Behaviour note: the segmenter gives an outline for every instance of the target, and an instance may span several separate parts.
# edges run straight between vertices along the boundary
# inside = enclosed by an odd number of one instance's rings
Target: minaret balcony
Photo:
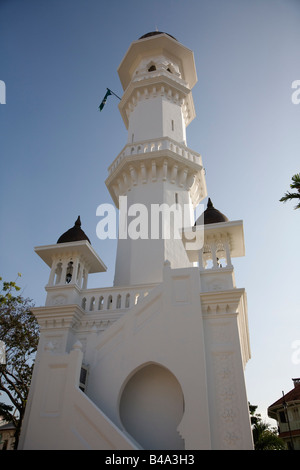
[[[119,204],[118,197],[124,195],[135,186],[160,179],[163,181],[169,180],[180,187],[185,188],[190,191],[194,207],[207,195],[204,171],[201,155],[181,144],[165,136],[164,138],[149,140],[126,145],[108,169],[109,173],[106,183],[115,204],[117,208]]]
[[[113,162],[108,168],[109,176],[110,176],[122,161],[124,159],[127,157],[137,156],[143,154],[147,158],[149,157],[149,153],[157,152],[167,150],[169,150],[186,159],[202,167],[202,158],[200,154],[190,149],[184,145],[177,142],[167,137],[163,137],[165,138],[161,138],[139,142],[132,144],[127,144],[122,150]]]

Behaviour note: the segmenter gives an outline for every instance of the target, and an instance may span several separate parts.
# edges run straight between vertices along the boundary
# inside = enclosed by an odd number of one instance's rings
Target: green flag
[[[112,93],[107,87],[107,91],[99,107],[99,109],[101,112],[103,108],[106,103],[107,99],[108,96],[112,94]]]

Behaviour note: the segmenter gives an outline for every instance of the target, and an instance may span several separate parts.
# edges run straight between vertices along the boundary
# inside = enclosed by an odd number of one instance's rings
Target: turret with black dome
[[[68,230],[60,236],[56,244],[65,243],[75,242],[79,241],[86,240],[90,243],[91,243],[89,239],[85,233],[81,228],[81,222],[80,217],[79,215],[73,227]]]
[[[210,198],[209,197],[206,210],[204,212],[204,225],[217,223],[224,222],[228,222],[229,220],[225,215],[215,208]],[[201,224],[203,219],[202,218],[202,214],[197,220],[194,225],[199,225]]]

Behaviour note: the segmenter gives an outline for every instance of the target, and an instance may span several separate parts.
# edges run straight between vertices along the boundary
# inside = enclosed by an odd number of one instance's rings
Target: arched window
[[[112,297],[110,294],[107,301],[107,309],[112,309]]]
[[[72,279],[73,267],[73,263],[71,260],[68,264],[66,273],[66,277],[65,281],[68,285],[70,283]]]
[[[120,293],[117,297],[117,299],[116,308],[119,309],[121,308],[121,295]]]
[[[216,248],[217,263],[220,268],[225,267],[227,266],[226,254],[225,250],[224,245],[222,242],[218,242]]]
[[[85,296],[82,300],[82,302],[81,306],[84,311],[86,308],[86,300]]]
[[[90,303],[90,309],[88,310],[92,311],[94,310],[95,304],[95,297],[92,297]]]
[[[129,292],[126,296],[125,308],[129,308],[130,306],[130,296]]]
[[[102,295],[99,299],[98,310],[103,310],[104,301],[104,297]]]

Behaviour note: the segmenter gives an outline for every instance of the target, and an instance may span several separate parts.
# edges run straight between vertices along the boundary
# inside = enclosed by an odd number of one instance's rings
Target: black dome
[[[157,31],[153,31],[155,32],[151,32],[147,33],[139,38],[140,39],[142,39],[157,35],[162,34],[166,34],[177,41],[177,39],[168,33]]]
[[[60,236],[60,237],[57,242],[57,244],[62,243],[67,243],[79,241],[86,240],[90,243],[90,240],[81,228],[81,222],[80,217],[79,215],[73,227]]]
[[[229,220],[225,215],[218,210],[214,208],[210,198],[209,197],[206,210],[204,212],[204,225],[215,223],[224,222],[228,222]],[[197,220],[195,224],[196,225],[200,225],[201,221],[200,220],[202,216],[200,216]]]

